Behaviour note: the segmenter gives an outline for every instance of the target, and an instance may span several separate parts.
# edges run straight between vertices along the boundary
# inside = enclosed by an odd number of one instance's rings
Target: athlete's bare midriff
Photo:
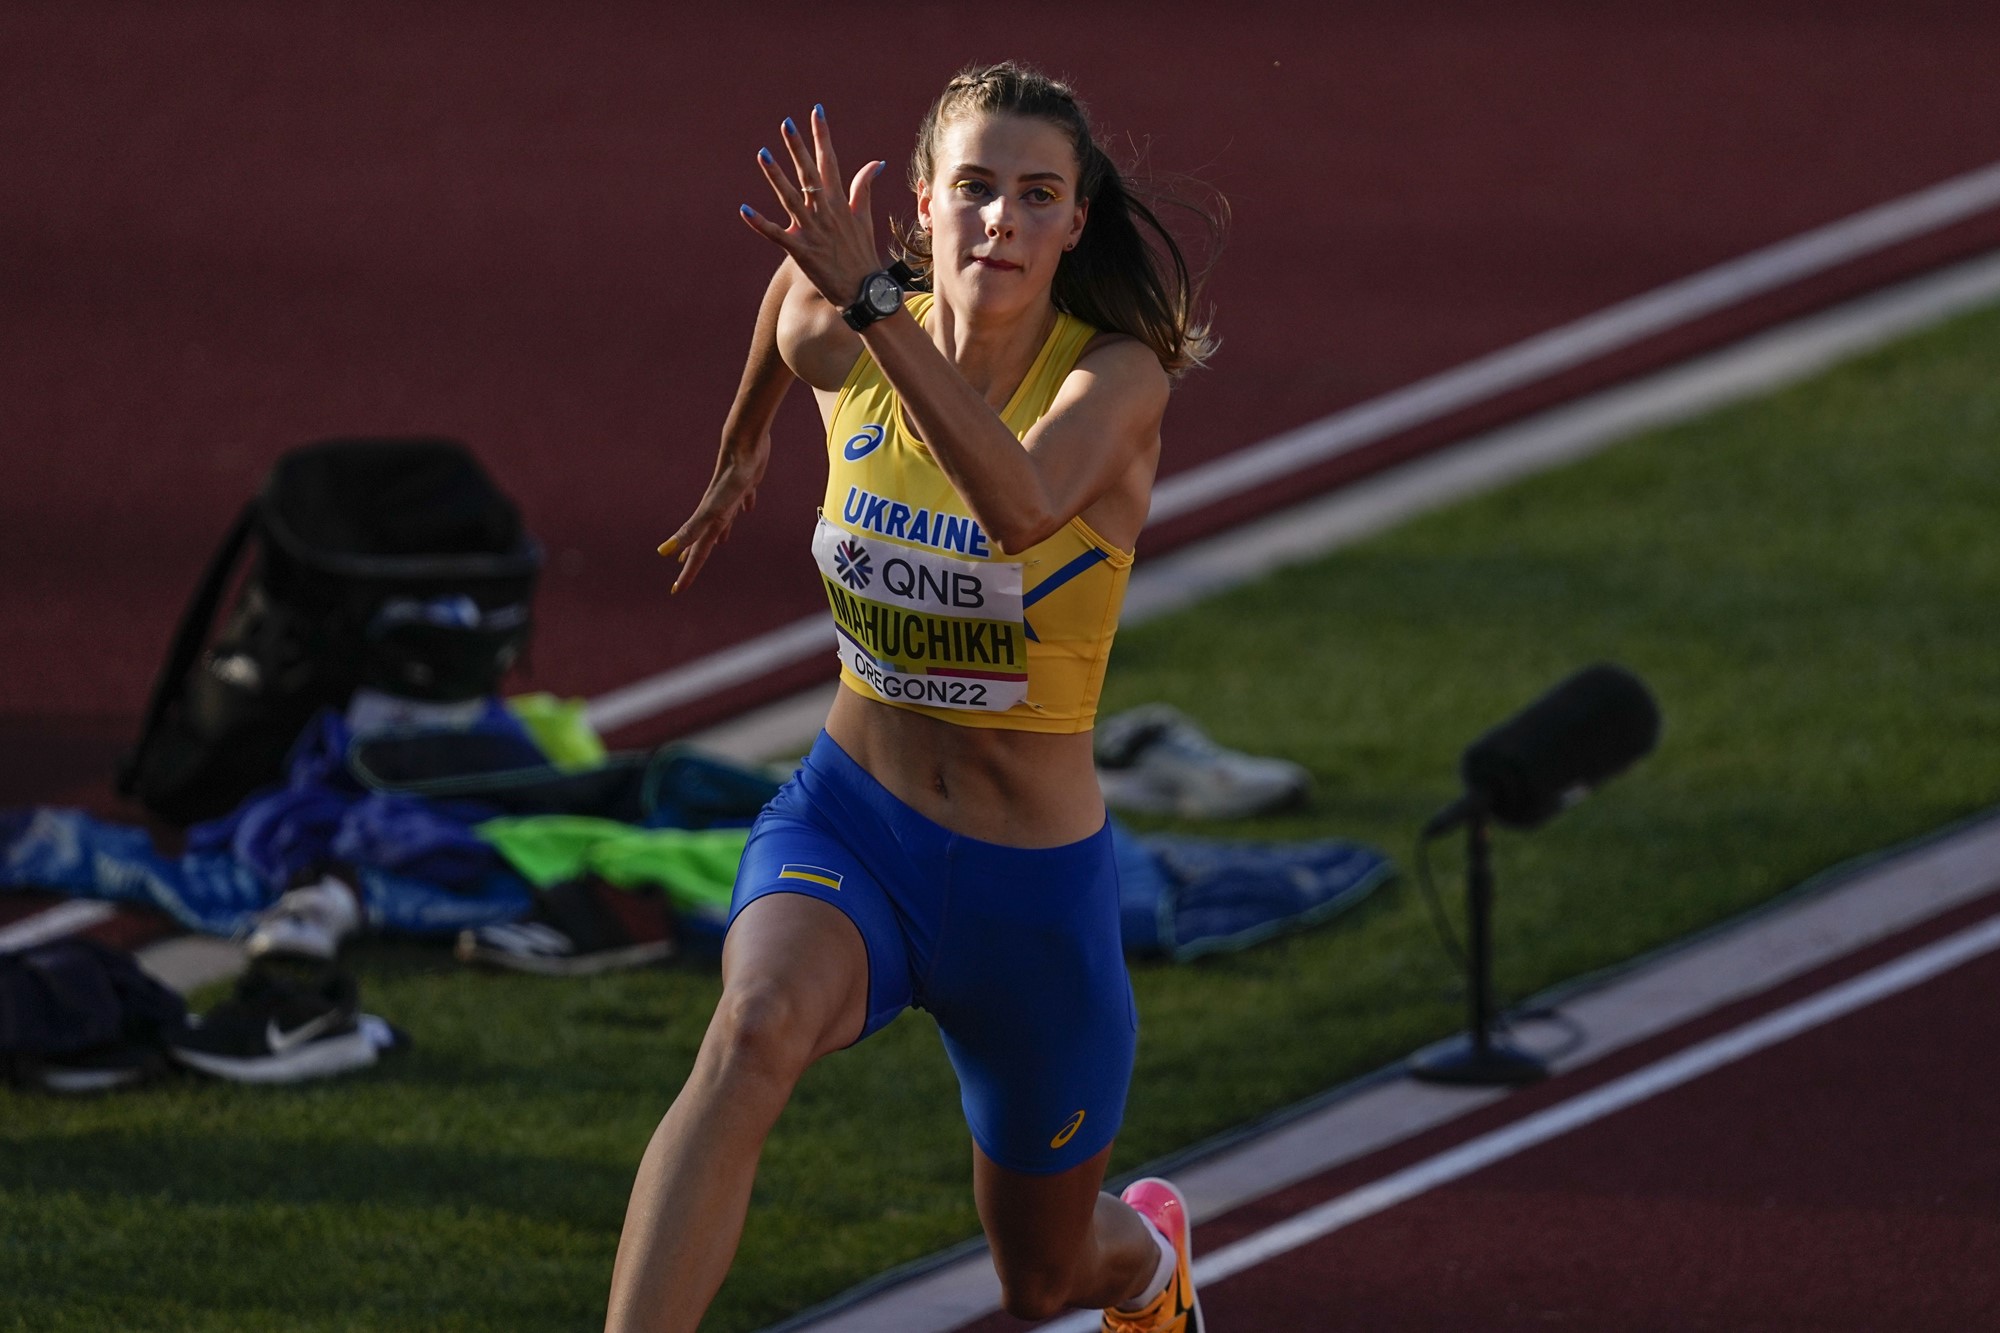
[[[1105,811],[1094,770],[1091,733],[1055,734],[961,726],[875,700],[845,688],[839,691],[825,727],[835,743],[902,802],[939,825],[983,841],[1024,848],[1045,848],[1073,843],[1094,835],[1104,824]]]

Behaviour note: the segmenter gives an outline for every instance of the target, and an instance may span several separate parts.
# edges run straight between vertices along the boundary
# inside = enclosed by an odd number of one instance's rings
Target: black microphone
[[[1423,837],[1433,837],[1473,817],[1487,815],[1514,827],[1534,828],[1652,751],[1658,741],[1661,719],[1657,703],[1641,679],[1612,663],[1589,666],[1564,680],[1518,714],[1479,737],[1462,753],[1459,770],[1466,792],[1424,825]]]

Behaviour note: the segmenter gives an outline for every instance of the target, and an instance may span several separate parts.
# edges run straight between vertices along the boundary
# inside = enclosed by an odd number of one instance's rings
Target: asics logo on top
[[[1049,1146],[1055,1149],[1061,1148],[1078,1132],[1086,1117],[1086,1111],[1080,1109],[1071,1117],[1052,1139]]]
[[[851,539],[840,542],[835,551],[834,561],[838,577],[851,588],[865,589],[871,581],[871,560],[865,547]]]
[[[337,1011],[329,1011],[302,1024],[288,1032],[281,1029],[275,1018],[268,1021],[265,1034],[266,1042],[272,1055],[280,1055],[319,1036],[338,1022],[342,1015]]]
[[[883,425],[870,423],[846,440],[843,450],[845,458],[849,461],[858,461],[873,451],[883,442],[885,431]]]

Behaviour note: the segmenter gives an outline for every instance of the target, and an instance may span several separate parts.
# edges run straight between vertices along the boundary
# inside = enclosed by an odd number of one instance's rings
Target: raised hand
[[[788,172],[768,149],[759,149],[758,161],[790,223],[783,226],[744,204],[740,211],[747,225],[783,248],[826,300],[841,309],[856,301],[864,278],[882,267],[875,239],[871,205],[872,183],[885,164],[877,159],[856,172],[842,193],[839,188],[840,171],[824,109],[816,106],[810,119],[811,135],[809,143],[788,116],[780,129],[792,170]]]

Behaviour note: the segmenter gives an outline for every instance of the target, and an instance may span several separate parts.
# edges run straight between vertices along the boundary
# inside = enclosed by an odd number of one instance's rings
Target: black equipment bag
[[[218,547],[182,617],[151,697],[137,744],[120,765],[118,789],[171,822],[186,824],[228,812],[254,789],[278,780],[287,751],[322,706],[343,707],[361,685],[419,700],[456,701],[491,693],[525,647],[542,551],[523,528],[519,512],[459,442],[440,438],[329,439],[284,454]],[[208,642],[217,610],[253,537],[258,558],[221,630]]]

